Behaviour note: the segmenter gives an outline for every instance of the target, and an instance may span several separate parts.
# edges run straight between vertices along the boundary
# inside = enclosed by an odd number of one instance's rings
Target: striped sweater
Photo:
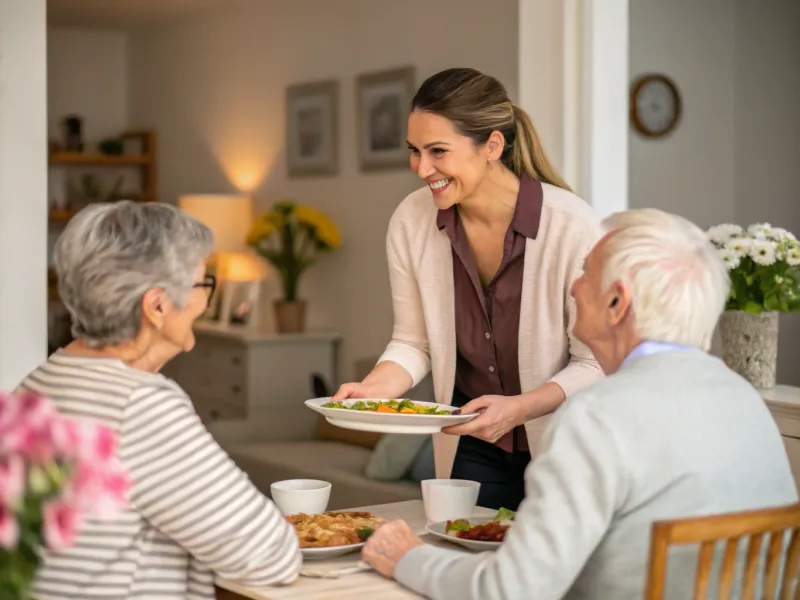
[[[162,376],[133,369],[117,359],[79,357],[59,350],[22,382],[19,388],[40,393],[52,399],[61,413],[71,417],[93,419],[119,432],[119,456],[134,480],[126,510],[113,521],[89,522],[82,527],[75,546],[59,553],[46,552],[33,594],[37,600],[55,600],[95,598],[158,598],[162,600],[214,599],[213,573],[244,585],[259,586],[293,582],[302,564],[296,534],[269,499],[264,498],[213,439],[199,419],[188,396],[174,382]]]

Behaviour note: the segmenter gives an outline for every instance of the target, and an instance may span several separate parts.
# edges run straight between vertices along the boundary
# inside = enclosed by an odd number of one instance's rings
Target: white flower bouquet
[[[800,310],[800,243],[793,234],[783,229],[773,227],[766,223],[757,223],[745,229],[737,225],[722,224],[710,228],[707,233],[708,238],[718,250],[723,261],[727,265],[731,280],[731,290],[726,306],[726,310],[738,310],[757,315],[763,312],[792,312]]]

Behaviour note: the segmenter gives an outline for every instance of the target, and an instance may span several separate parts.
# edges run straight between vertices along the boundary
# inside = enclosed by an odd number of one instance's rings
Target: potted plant
[[[776,381],[778,334],[778,317],[780,312],[792,312],[800,310],[800,244],[792,233],[765,223],[756,223],[745,229],[736,225],[724,224],[711,227],[706,233],[728,268],[731,284],[730,294],[719,324],[723,347],[723,358],[727,365],[760,389],[775,387]]]
[[[329,217],[317,209],[283,200],[274,204],[272,209],[259,216],[254,222],[248,235],[247,243],[272,264],[281,278],[283,297],[275,302],[276,325],[278,332],[287,333],[303,331],[305,326],[306,302],[297,295],[301,275],[315,262],[318,255],[329,252],[339,247],[341,242],[339,230]]]
[[[0,597],[4,600],[28,600],[44,550],[56,552],[73,545],[79,529],[87,519],[98,520],[112,518],[124,508],[130,483],[128,475],[117,459],[117,434],[107,427],[88,421],[71,420],[61,417],[47,398],[29,393],[14,395],[0,393]]]

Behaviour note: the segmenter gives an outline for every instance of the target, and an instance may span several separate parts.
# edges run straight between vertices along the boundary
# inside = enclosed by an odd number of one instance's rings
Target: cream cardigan
[[[519,328],[519,358],[520,380],[523,392],[534,390],[550,380],[557,383],[568,397],[602,377],[602,371],[587,347],[571,335],[576,308],[569,292],[571,284],[580,274],[585,256],[602,234],[599,223],[589,205],[573,194],[555,186],[543,184],[543,206],[537,239],[527,239]],[[451,404],[454,389],[457,352],[456,342],[452,250],[447,234],[437,228],[435,208],[429,187],[414,191],[399,205],[390,221],[387,237],[387,251],[393,302],[394,324],[392,339],[379,361],[392,361],[402,366],[411,376],[415,386],[431,371],[437,403]],[[459,437],[440,433],[433,436],[437,478],[449,478]],[[549,418],[544,416],[525,423],[532,455]]]

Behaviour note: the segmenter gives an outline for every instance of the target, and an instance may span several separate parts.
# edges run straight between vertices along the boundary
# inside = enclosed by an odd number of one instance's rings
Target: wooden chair
[[[784,507],[704,517],[655,522],[652,529],[649,566],[645,600],[662,600],[665,592],[669,546],[692,544],[700,544],[696,571],[693,600],[706,600],[716,543],[725,540],[717,600],[731,599],[740,540],[749,540],[743,572],[744,576],[741,591],[741,600],[765,599],[776,600],[775,591],[780,590],[779,600],[800,600],[800,503]],[[761,596],[755,596],[762,544],[768,544]],[[791,531],[790,541],[786,552],[782,553],[786,531]],[[784,566],[782,585],[778,580],[782,561]]]

